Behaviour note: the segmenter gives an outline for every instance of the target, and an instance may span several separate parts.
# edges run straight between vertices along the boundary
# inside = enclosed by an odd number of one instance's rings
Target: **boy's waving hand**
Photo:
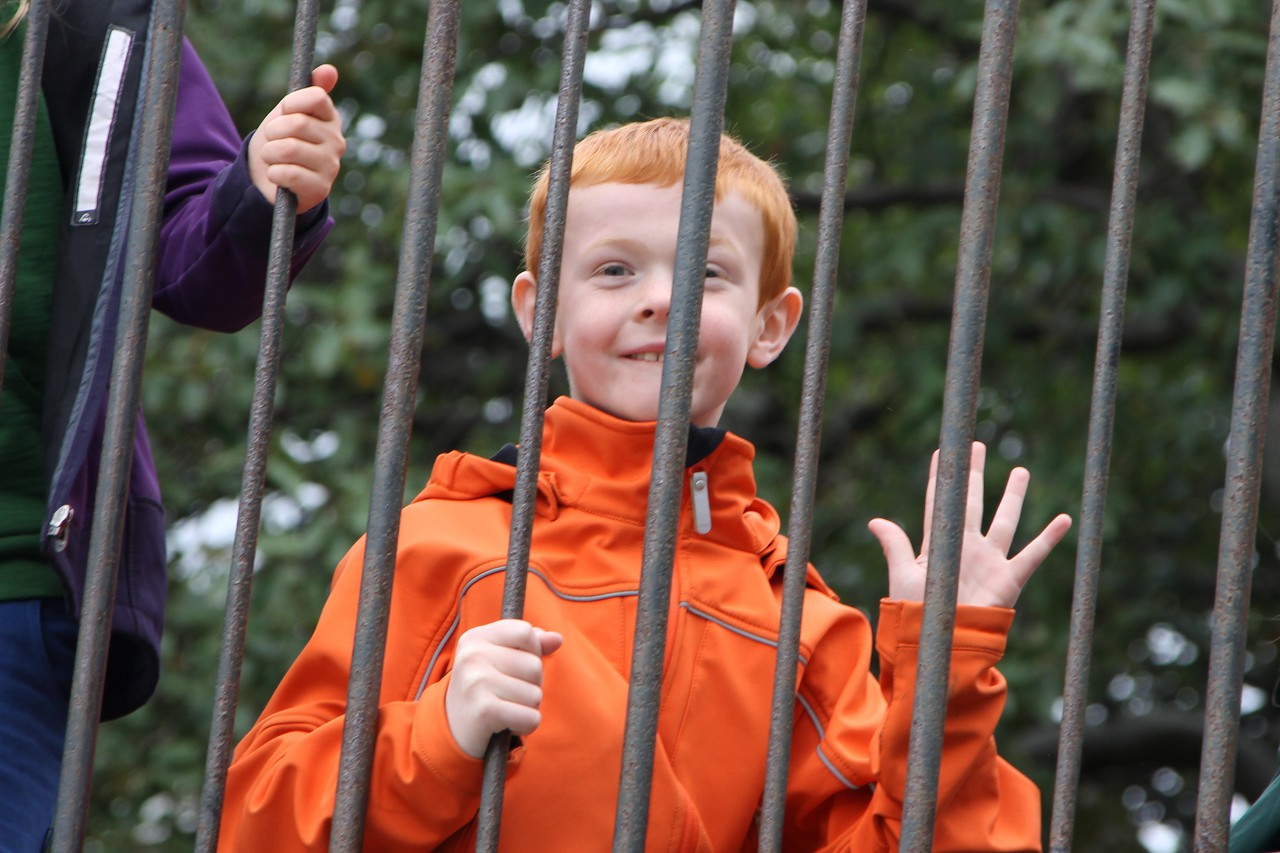
[[[1028,544],[1014,556],[1009,555],[1030,476],[1025,468],[1018,467],[1011,472],[1002,498],[986,534],[982,534],[985,444],[973,442],[961,554],[957,603],[984,606],[1012,607],[1029,577],[1063,537],[1072,524],[1070,516],[1059,514]],[[888,562],[890,599],[923,600],[939,453],[933,454],[925,500],[924,516],[926,526],[919,554],[915,553],[908,536],[897,524],[882,518],[872,519],[867,526],[880,542]]]

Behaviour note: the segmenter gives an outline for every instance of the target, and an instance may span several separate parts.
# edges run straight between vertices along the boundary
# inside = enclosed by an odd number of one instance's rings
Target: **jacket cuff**
[[[952,644],[953,652],[967,650],[1000,657],[1005,651],[1007,636],[1015,614],[1014,609],[971,605],[957,605]],[[892,655],[894,650],[903,646],[918,647],[922,629],[924,603],[885,598],[881,600],[879,626],[877,632],[877,647],[881,655]]]
[[[471,757],[458,746],[450,730],[445,710],[444,698],[449,681],[449,674],[442,680],[428,689],[418,701],[415,716],[412,747],[415,754],[432,774],[462,797],[472,796],[478,798],[482,790],[483,760]]]

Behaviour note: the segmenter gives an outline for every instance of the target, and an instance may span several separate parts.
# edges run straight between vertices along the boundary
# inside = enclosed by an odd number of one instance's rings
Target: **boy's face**
[[[553,354],[563,354],[573,397],[618,417],[634,421],[656,420],[671,297],[682,187],[607,183],[572,189],[569,196]],[[691,406],[691,421],[697,426],[715,426],[747,363],[762,368],[780,353],[798,322],[802,299],[793,287],[760,308],[762,221],[760,212],[735,191],[716,202],[713,212]],[[536,283],[528,271],[515,280],[512,299],[526,337],[531,333]]]

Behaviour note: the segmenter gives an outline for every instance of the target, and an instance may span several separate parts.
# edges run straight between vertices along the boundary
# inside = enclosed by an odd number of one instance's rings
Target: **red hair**
[[[575,146],[569,187],[585,187],[604,183],[647,184],[668,187],[683,181],[690,126],[685,119],[660,118],[592,132]],[[764,305],[792,284],[791,266],[797,231],[796,218],[784,182],[774,167],[747,150],[740,142],[726,134],[721,137],[715,195],[717,200],[732,192],[738,192],[761,213],[764,237],[761,262],[760,305]],[[537,275],[544,226],[550,171],[549,162],[539,171],[530,196],[528,230],[525,243],[525,269]]]

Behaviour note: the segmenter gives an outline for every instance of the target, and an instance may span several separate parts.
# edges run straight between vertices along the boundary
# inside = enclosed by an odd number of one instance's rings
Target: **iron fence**
[[[984,16],[964,195],[940,442],[940,464],[901,846],[913,851],[929,850],[934,823],[965,492],[974,433],[993,243],[1010,96],[1018,0],[988,0]],[[367,548],[330,850],[359,850],[368,798],[381,666],[445,161],[461,0],[438,0],[429,6],[406,215],[370,508]],[[618,850],[644,850],[673,555],[704,269],[736,3],[733,0],[705,0],[691,120],[676,280],[664,367],[614,846]],[[1280,63],[1275,56],[1280,23],[1273,12],[1242,310],[1194,849],[1225,850],[1237,736],[1263,440],[1274,342]],[[113,373],[90,564],[93,567],[82,613],[74,692],[54,834],[54,850],[82,848],[185,10],[182,0],[156,0],[152,26],[133,201],[127,285]],[[1050,840],[1053,851],[1072,848],[1138,174],[1156,0],[1133,0],[1117,141]],[[803,587],[809,552],[838,256],[866,10],[865,0],[844,3],[828,137],[788,535],[792,543],[785,572],[768,764],[760,819],[760,850],[780,851]],[[289,247],[293,229],[294,197],[281,192],[275,207],[271,260],[196,849],[215,849],[233,729],[279,362]],[[503,617],[522,614],[567,193],[592,4],[574,0],[567,5],[561,86],[551,162],[550,199],[523,414]],[[0,340],[7,339],[49,0],[32,0],[7,179],[3,222],[0,223]],[[495,738],[486,756],[478,849],[497,849],[508,740]],[[306,84],[314,53],[319,4],[300,0],[297,12],[291,86]]]

